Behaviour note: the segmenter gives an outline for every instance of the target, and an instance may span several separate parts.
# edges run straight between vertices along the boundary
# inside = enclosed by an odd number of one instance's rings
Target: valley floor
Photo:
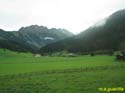
[[[20,53],[20,54],[8,51],[5,53],[0,51],[0,93],[105,93],[109,91],[110,90],[104,90],[104,88],[119,88],[117,87],[125,88],[125,73],[124,75],[125,67],[125,63],[123,62],[119,62],[115,60],[114,56],[105,56],[107,55],[95,56],[91,57],[91,56],[68,57],[34,57],[29,53],[30,54]],[[124,93],[125,91],[117,91],[114,93]]]

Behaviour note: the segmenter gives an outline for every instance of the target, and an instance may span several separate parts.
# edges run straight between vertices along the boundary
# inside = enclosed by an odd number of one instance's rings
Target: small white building
[[[37,57],[41,57],[41,55],[39,54],[35,54],[32,56]]]

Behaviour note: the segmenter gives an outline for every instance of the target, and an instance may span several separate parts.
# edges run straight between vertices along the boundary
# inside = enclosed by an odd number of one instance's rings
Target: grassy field
[[[125,62],[120,62],[116,61],[114,56],[101,55],[90,57],[92,56],[88,56],[68,57],[34,57],[32,54],[28,53],[19,53],[8,51],[6,51],[0,50],[0,93],[106,93],[110,93],[108,92],[110,90],[101,91],[104,90],[101,88],[114,88],[121,87],[125,88],[125,73],[124,75],[125,69]],[[125,91],[117,91],[113,93],[124,93]],[[102,89],[102,90],[99,90],[99,88]]]

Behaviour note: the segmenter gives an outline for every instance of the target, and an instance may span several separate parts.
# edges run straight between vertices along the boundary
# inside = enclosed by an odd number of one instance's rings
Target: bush
[[[91,52],[93,53],[90,53],[90,56],[95,56],[95,53]]]
[[[125,51],[121,50],[122,51],[117,51],[115,52],[116,60],[125,60]]]

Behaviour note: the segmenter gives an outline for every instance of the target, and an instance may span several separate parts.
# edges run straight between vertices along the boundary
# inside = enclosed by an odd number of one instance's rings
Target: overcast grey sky
[[[104,18],[108,16],[114,12],[118,10],[125,9],[125,0],[0,0],[0,28],[6,30],[18,30],[20,27],[25,26],[32,25],[34,24],[46,26],[50,28],[54,27],[57,28],[64,28],[74,33],[79,33],[79,32],[84,30],[95,23]]]

